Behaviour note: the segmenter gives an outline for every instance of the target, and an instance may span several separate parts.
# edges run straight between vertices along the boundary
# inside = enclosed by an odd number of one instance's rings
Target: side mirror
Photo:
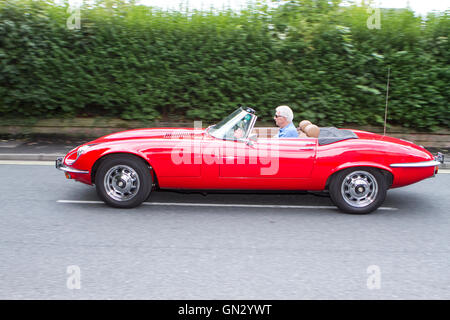
[[[246,139],[245,140],[246,145],[250,146],[251,148],[257,140],[257,134],[252,134]]]

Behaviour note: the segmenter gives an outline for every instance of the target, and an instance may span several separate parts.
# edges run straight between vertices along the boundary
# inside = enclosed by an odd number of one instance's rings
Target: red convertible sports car
[[[345,212],[362,214],[374,211],[383,203],[388,189],[405,186],[434,176],[438,171],[438,166],[444,161],[442,153],[435,156],[423,148],[407,141],[364,131],[321,127],[319,137],[285,138],[265,137],[256,135],[254,127],[257,118],[254,109],[240,107],[222,121],[205,129],[199,128],[156,128],[129,130],[108,135],[75,148],[64,157],[56,159],[56,167],[65,172],[67,178],[95,186],[100,198],[113,207],[128,208],[136,207],[148,198],[152,190],[163,189],[200,191],[227,190],[327,191],[335,205]]]

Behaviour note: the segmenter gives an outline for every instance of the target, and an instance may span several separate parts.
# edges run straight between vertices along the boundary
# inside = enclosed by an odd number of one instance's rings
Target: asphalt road
[[[1,216],[0,225],[0,299],[450,299],[450,174],[442,174],[414,185],[390,191],[381,211],[361,216],[343,214],[333,207],[329,198],[302,194],[211,194],[207,195],[154,192],[149,200],[157,205],[146,205],[130,210],[113,209],[99,203],[94,188],[66,180],[63,174],[50,165],[2,165],[0,169]],[[221,206],[217,204],[266,205],[268,207]],[[166,205],[166,203],[200,203],[204,206]],[[92,203],[58,202],[58,200],[94,201]],[[305,206],[301,208],[281,208],[280,205]]]

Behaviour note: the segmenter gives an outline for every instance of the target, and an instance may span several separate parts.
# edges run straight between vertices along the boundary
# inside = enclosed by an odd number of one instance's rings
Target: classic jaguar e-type
[[[108,205],[121,208],[136,207],[149,198],[151,191],[158,189],[187,190],[204,192],[224,190],[231,191],[247,190],[262,191],[321,191],[328,192],[334,204],[344,212],[362,214],[374,211],[383,203],[388,189],[405,186],[434,176],[444,159],[442,154],[433,155],[423,148],[407,141],[359,130],[339,129],[332,127],[321,127],[318,137],[280,138],[263,135],[262,128],[254,128],[257,117],[254,110],[250,108],[239,107],[222,121],[207,128],[154,128],[129,130],[108,135],[82,145],[72,150],[65,157],[56,159],[56,168],[65,172],[66,177],[90,185],[95,185],[99,197]]]

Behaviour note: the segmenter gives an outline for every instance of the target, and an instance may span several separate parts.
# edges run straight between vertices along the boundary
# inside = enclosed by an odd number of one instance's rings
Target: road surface
[[[187,194],[171,192],[154,192],[147,203],[135,209],[114,209],[100,203],[94,188],[67,179],[51,165],[37,162],[33,165],[0,164],[0,190],[2,202],[0,226],[0,299],[450,299],[450,174],[442,174],[414,185],[390,191],[381,209],[369,215],[351,215],[340,213],[332,204],[329,198],[306,194]]]

